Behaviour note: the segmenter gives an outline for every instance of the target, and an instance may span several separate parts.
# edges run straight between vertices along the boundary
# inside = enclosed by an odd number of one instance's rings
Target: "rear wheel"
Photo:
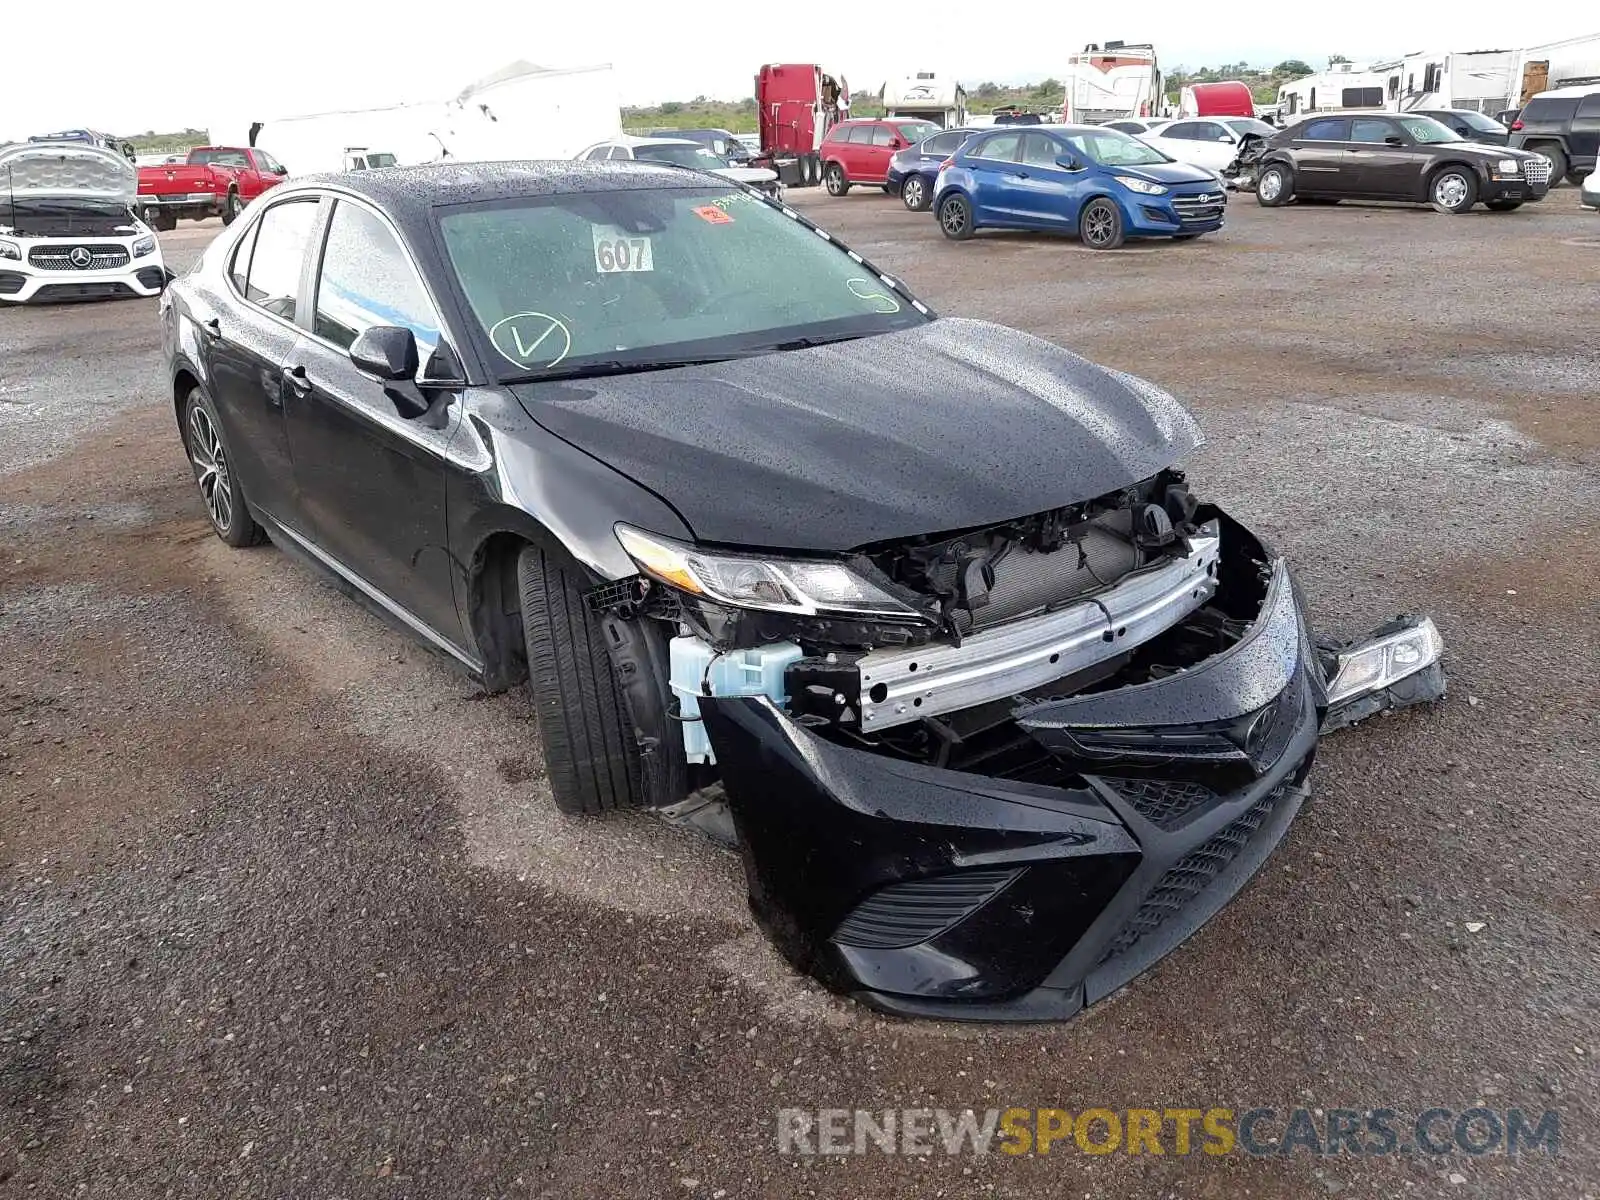
[[[221,216],[224,226],[230,225],[238,216],[242,210],[242,205],[238,192],[230,190],[226,198]]]
[[[1292,170],[1285,164],[1272,162],[1263,170],[1258,178],[1256,192],[1259,205],[1270,207],[1286,205],[1294,196],[1294,182]]]
[[[1452,165],[1441,168],[1429,180],[1429,193],[1430,202],[1435,210],[1450,215],[1462,215],[1472,208],[1477,198],[1477,187],[1475,174],[1468,168]]]
[[[1090,201],[1084,208],[1080,218],[1080,239],[1084,245],[1096,250],[1110,250],[1121,246],[1125,240],[1121,214],[1116,204],[1102,197]]]
[[[1520,200],[1498,200],[1485,202],[1485,207],[1491,211],[1500,212],[1509,212],[1521,207],[1524,202]]]
[[[585,593],[593,583],[573,559],[532,546],[523,549],[518,560],[518,580],[531,695],[540,730],[547,774],[557,809],[568,814],[592,814],[638,806],[642,798],[639,752],[633,726],[614,676],[599,617],[588,605]]]
[[[974,227],[970,204],[964,196],[958,193],[952,193],[944,198],[938,205],[938,218],[941,229],[945,236],[953,240],[967,240],[973,235]]]
[[[851,186],[847,179],[842,166],[838,163],[830,163],[826,169],[825,176],[826,189],[831,196],[843,196],[847,194]]]
[[[913,174],[906,177],[901,186],[901,196],[903,204],[908,210],[916,212],[927,211],[931,201],[930,189],[926,179],[920,175]]]
[[[162,232],[169,232],[177,229],[178,218],[175,213],[162,211],[158,211],[154,218],[154,228]]]
[[[1526,148],[1545,157],[1551,163],[1549,185],[1552,189],[1558,186],[1569,175],[1569,161],[1559,144],[1545,143],[1530,146]]]

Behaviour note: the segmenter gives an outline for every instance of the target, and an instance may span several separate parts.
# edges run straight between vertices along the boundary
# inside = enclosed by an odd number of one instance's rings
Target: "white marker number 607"
[[[600,273],[654,271],[650,238],[629,236],[620,231],[595,227],[593,241],[596,270]]]

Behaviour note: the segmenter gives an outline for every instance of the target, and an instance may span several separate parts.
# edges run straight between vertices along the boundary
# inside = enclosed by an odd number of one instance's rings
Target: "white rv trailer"
[[[1482,50],[1461,52],[1414,53],[1375,69],[1386,73],[1385,104],[1394,111],[1449,108],[1466,109],[1492,114],[1517,104],[1519,52],[1515,50]]]
[[[1379,110],[1385,107],[1389,72],[1380,69],[1348,63],[1339,63],[1322,72],[1283,84],[1280,88],[1277,99],[1281,119],[1289,124],[1308,113],[1358,110]]]
[[[1067,122],[1098,123],[1119,119],[1157,116],[1164,105],[1163,81],[1155,50],[1150,44],[1110,41],[1103,45],[1087,45],[1083,52],[1069,57],[1065,71],[1062,119]]]
[[[1600,82],[1600,33],[1526,48],[1519,53],[1517,84],[1510,107],[1520,107],[1532,95],[1541,91]]]
[[[947,128],[962,126],[967,123],[966,94],[960,82],[945,78],[932,71],[922,71],[898,81],[891,81],[884,86],[885,116],[925,119]]]

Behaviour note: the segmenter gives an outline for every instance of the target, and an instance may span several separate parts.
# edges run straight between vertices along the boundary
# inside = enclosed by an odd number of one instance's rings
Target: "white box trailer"
[[[442,122],[435,134],[451,160],[571,159],[587,146],[621,136],[621,114],[618,89],[611,65],[549,70],[521,61],[472,84],[445,105]]]
[[[210,131],[214,144],[258,146],[275,157],[293,176],[350,169],[354,158],[377,154],[393,154],[395,162],[405,165],[435,161],[443,157],[443,148],[433,132],[445,121],[444,103],[408,104],[253,120],[244,129],[230,131],[231,136],[223,137],[216,127]]]
[[[931,71],[922,71],[897,81],[885,83],[883,101],[886,116],[925,119],[946,128],[955,128],[967,123],[966,93],[961,84]]]
[[[1309,113],[1361,110],[1377,111],[1385,108],[1389,75],[1387,70],[1341,62],[1324,71],[1283,84],[1280,88],[1277,99],[1280,117],[1287,125]]]

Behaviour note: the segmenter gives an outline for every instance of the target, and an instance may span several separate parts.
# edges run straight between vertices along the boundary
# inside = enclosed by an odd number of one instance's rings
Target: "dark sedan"
[[[1248,881],[1302,806],[1320,727],[1440,694],[1439,637],[1429,621],[1396,621],[1357,646],[1313,642],[1285,560],[1190,487],[1178,464],[1201,440],[1190,414],[1156,386],[1003,326],[935,316],[904,287],[792,211],[694,170],[616,161],[405,167],[291,181],[254,204],[165,295],[160,312],[171,400],[209,521],[229,546],[270,540],[316,566],[492,690],[529,683],[553,802],[570,814],[645,806],[738,841],[756,917],[795,965],[888,1011],[978,1018],[1060,1018],[1110,992],[1186,938]]]
[[[939,132],[895,153],[890,159],[886,182],[890,191],[899,194],[906,208],[915,211],[926,211],[931,207],[935,182],[941,165],[958,151],[967,138],[980,131],[974,128],[957,128]]]
[[[1509,145],[1511,131],[1505,124],[1477,111],[1465,109],[1420,109],[1410,111],[1409,115],[1429,117],[1437,121],[1458,135],[1459,140],[1497,146]]]
[[[1543,156],[1524,151],[1469,142],[1433,118],[1411,114],[1368,114],[1345,116],[1314,116],[1270,138],[1259,160],[1256,190],[1259,203],[1272,208],[1295,200],[1331,202],[1347,199],[1427,203],[1443,213],[1464,214],[1480,201],[1491,211],[1504,212],[1544,198],[1549,186],[1550,164]]]

